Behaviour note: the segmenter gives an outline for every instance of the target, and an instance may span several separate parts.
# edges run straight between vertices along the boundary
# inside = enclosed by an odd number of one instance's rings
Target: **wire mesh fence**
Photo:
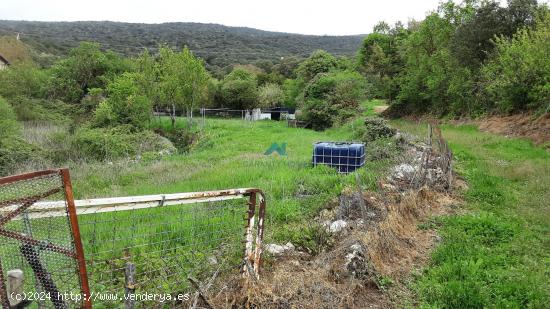
[[[70,295],[83,295],[88,292],[86,278],[82,276],[85,272],[77,225],[75,219],[74,205],[68,201],[73,199],[71,189],[68,183],[68,174],[66,170],[46,171],[12,177],[0,178],[0,295],[3,308],[10,308],[22,303],[34,302],[42,308],[58,308],[81,307],[87,305],[82,297],[70,297]],[[32,212],[41,211],[48,200],[59,200],[60,216],[31,216]]]
[[[265,210],[264,194],[259,189],[241,189],[72,201],[67,200],[63,182],[59,172],[0,186],[0,228],[1,294],[4,308],[19,302],[8,297],[10,290],[14,290],[7,279],[10,270],[20,270],[25,276],[16,292],[87,296],[85,300],[53,301],[49,299],[32,299],[39,307],[50,308],[82,307],[91,303],[94,307],[117,308],[123,305],[127,308],[142,307],[176,308],[194,306],[200,301],[207,302],[202,289],[213,286],[223,276],[238,275],[243,272],[249,276],[257,276],[259,272]],[[76,250],[79,245],[83,247],[85,255],[80,259],[84,265],[79,265]],[[26,202],[34,202],[33,207],[24,206]],[[38,197],[49,200],[36,203]],[[71,220],[71,204],[75,220]],[[27,240],[32,233],[33,240]]]

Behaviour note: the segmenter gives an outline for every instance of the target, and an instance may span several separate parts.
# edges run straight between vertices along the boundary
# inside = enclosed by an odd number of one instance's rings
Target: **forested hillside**
[[[14,36],[19,33],[22,40],[38,51],[56,55],[64,55],[72,48],[76,47],[80,41],[91,41],[100,43],[103,48],[118,52],[124,55],[137,55],[145,48],[157,48],[161,43],[178,50],[186,46],[197,55],[205,59],[207,65],[212,68],[218,68],[237,63],[250,63],[259,60],[273,60],[289,56],[299,56],[306,57],[315,50],[320,49],[326,50],[337,55],[354,55],[364,36],[319,36],[272,32],[242,27],[231,27],[215,24],[185,23],[144,24],[101,21],[73,22],[56,22],[10,21],[0,21],[0,35],[10,35]]]

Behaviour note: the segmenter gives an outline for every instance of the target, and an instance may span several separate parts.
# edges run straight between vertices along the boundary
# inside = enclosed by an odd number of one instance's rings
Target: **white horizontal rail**
[[[193,192],[169,194],[150,195],[104,198],[93,199],[75,200],[75,206],[77,215],[91,214],[118,211],[123,211],[177,205],[210,202],[229,200],[243,198],[245,194],[249,193],[255,189],[242,188],[244,189],[235,189],[216,191]],[[58,217],[67,215],[66,201],[46,201],[36,203],[24,212],[30,218]],[[0,213],[2,216],[17,209],[21,205],[11,205],[4,207],[0,207]],[[20,219],[21,216],[17,216],[14,220]]]

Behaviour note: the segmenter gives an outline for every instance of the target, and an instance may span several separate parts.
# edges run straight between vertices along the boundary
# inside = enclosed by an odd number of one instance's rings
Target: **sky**
[[[305,1],[295,0],[195,0],[191,1],[147,0],[85,0],[2,0],[2,7],[0,11],[0,19],[46,21],[95,21],[102,20],[144,23],[185,22],[215,23],[230,26],[242,26],[272,31],[321,35],[345,35],[370,33],[377,22],[383,20],[391,24],[397,21],[406,22],[411,19],[423,19],[427,12],[435,10],[440,0],[331,0],[309,0]]]

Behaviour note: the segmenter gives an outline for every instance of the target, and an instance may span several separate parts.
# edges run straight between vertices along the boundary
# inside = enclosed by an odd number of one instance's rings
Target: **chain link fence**
[[[11,308],[17,305],[35,303],[41,308],[78,308],[87,306],[84,298],[69,297],[72,295],[84,295],[89,293],[85,273],[86,273],[74,207],[69,177],[67,170],[51,170],[10,177],[0,178],[0,295],[3,308]],[[60,215],[51,217],[47,214],[49,203],[52,199],[58,201]]]
[[[222,281],[224,277],[244,274],[248,277],[257,277],[259,273],[265,211],[265,197],[259,189],[233,189],[229,190],[82,200],[72,201],[72,193],[67,196],[63,175],[69,171],[63,170],[44,175],[23,175],[24,180],[11,181],[13,177],[0,180],[0,228],[1,294],[3,307],[9,308],[22,302],[9,297],[11,293],[48,293],[52,295],[88,295],[80,300],[53,301],[49,298],[32,300],[42,308],[94,307],[117,308],[121,306],[128,308],[181,308],[208,305],[208,290]],[[14,287],[9,276],[24,276],[16,280],[20,287]],[[79,259],[78,246],[83,246],[84,255]]]

